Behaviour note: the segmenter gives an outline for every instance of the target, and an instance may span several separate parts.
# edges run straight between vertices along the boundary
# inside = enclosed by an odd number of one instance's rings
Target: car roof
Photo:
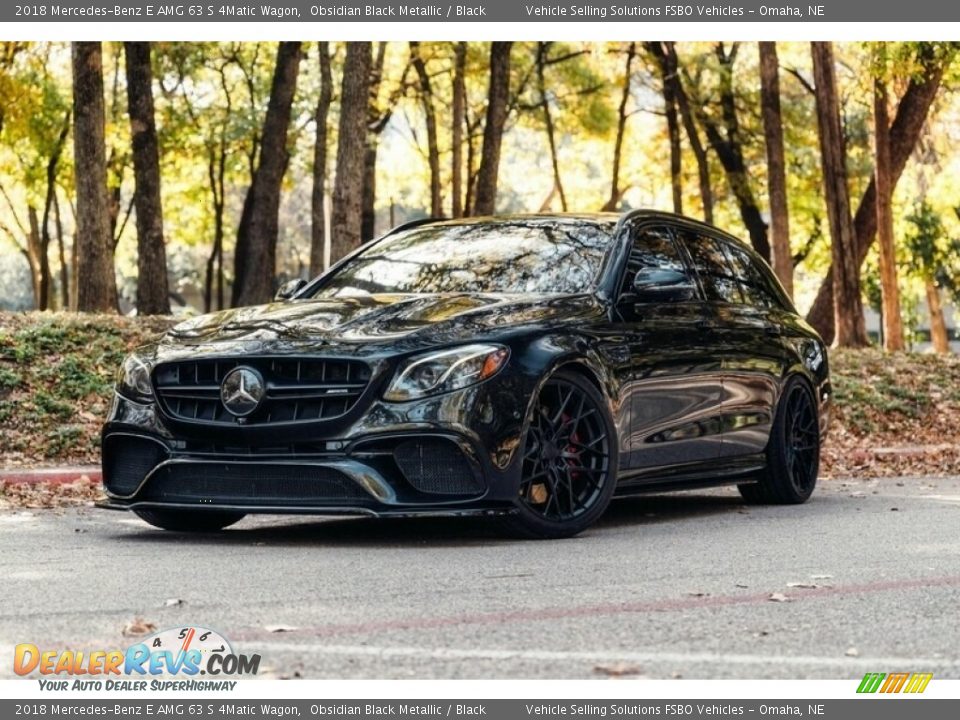
[[[556,213],[517,213],[497,215],[466,217],[456,219],[440,218],[422,218],[402,224],[392,229],[390,233],[417,226],[454,226],[492,224],[535,223],[591,223],[601,225],[612,225],[628,219],[635,220],[650,220],[695,226],[731,237],[727,232],[691,217],[663,211],[642,208],[621,212],[578,212]]]
[[[486,216],[465,217],[456,219],[438,218],[420,218],[397,226],[388,231],[385,236],[417,227],[429,226],[440,227],[457,227],[487,224],[546,224],[550,223],[563,224],[581,224],[585,223],[599,225],[612,230],[619,224],[629,220],[663,222],[707,232],[722,237],[738,245],[749,253],[755,255],[753,247],[745,241],[717,227],[687,216],[658,210],[640,208],[621,213],[613,212],[547,213],[522,213]]]

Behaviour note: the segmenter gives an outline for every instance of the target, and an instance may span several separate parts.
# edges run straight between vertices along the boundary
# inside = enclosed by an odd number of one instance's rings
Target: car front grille
[[[227,373],[240,365],[256,369],[265,380],[266,394],[256,411],[242,419],[248,425],[307,422],[335,419],[349,412],[366,389],[371,379],[370,367],[362,361],[335,359],[293,358],[243,358],[239,359],[209,359],[163,363],[154,370],[154,384],[159,402],[167,415],[178,420],[227,425],[237,424],[238,419],[226,409],[220,398],[220,386]]]
[[[212,504],[244,504],[262,506],[307,505],[363,505],[372,498],[346,475],[334,469],[318,466],[257,463],[242,464],[190,463],[172,463],[158,469],[151,478],[140,498],[147,501]]]

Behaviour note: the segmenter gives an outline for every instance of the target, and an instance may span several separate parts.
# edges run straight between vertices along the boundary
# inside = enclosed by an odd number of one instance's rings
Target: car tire
[[[515,512],[501,519],[509,534],[529,539],[555,539],[575,536],[597,521],[607,508],[614,494],[617,476],[618,458],[617,434],[605,399],[595,386],[580,374],[560,371],[554,374],[545,382],[532,406],[521,459],[522,473]]]
[[[819,467],[820,445],[819,420],[813,393],[807,382],[795,375],[787,381],[782,392],[766,453],[766,467],[756,483],[738,485],[738,489],[746,502],[754,504],[800,504],[807,501],[815,488]]]
[[[203,510],[159,509],[134,509],[135,514],[150,525],[165,530],[183,532],[213,532],[221,530],[241,520],[246,514],[238,512]]]

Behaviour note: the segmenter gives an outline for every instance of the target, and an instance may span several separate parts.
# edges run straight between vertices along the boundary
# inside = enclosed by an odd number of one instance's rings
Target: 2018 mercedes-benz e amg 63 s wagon
[[[676,216],[639,210],[621,217],[609,214],[516,216],[409,223],[366,245],[311,282],[289,283],[272,304],[228,310],[187,320],[124,360],[114,403],[102,436],[103,475],[109,506],[130,509],[152,525],[175,530],[211,530],[228,526],[247,513],[388,514],[487,514],[499,516],[515,532],[534,537],[568,537],[596,522],[614,496],[731,483],[751,502],[802,503],[814,489],[831,396],[825,344],[797,313],[767,265],[747,246],[714,228]]]

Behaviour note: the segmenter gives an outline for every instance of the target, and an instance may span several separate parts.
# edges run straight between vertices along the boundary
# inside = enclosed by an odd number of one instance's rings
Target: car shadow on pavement
[[[139,526],[124,524],[123,530],[113,532],[113,540],[154,544],[179,544],[187,541],[194,545],[333,546],[407,546],[412,547],[475,546],[528,541],[506,535],[496,519],[472,517],[390,518],[307,518],[296,516],[252,516],[225,531],[212,533],[187,533],[158,530],[145,524]],[[578,538],[603,537],[604,531],[671,522],[675,523],[734,512],[746,512],[743,502],[737,494],[697,494],[680,493],[615,499],[602,519]],[[575,538],[563,542],[577,542]]]

